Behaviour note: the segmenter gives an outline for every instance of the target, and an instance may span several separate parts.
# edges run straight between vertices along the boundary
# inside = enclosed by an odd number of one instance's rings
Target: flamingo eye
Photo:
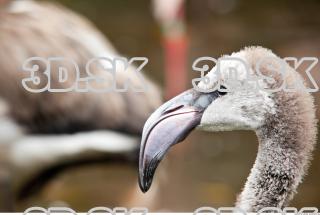
[[[221,96],[225,95],[228,93],[224,90],[227,89],[225,86],[221,85],[219,89],[218,90],[218,94]],[[223,91],[220,90],[223,89]]]

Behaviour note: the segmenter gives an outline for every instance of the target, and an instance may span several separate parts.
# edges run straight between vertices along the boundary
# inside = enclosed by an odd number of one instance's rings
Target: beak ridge
[[[218,95],[214,93],[208,94],[202,94],[194,90],[189,90],[170,100],[158,108],[148,119],[144,126],[141,143],[139,159],[139,185],[142,192],[147,192],[151,185],[156,168],[170,147],[184,140],[193,129],[200,124],[201,118],[204,111],[207,107]]]
[[[150,188],[152,182],[153,176],[158,165],[167,151],[168,151],[170,147],[185,139],[185,138],[191,131],[195,127],[200,123],[202,113],[194,111],[180,114],[172,115],[161,120],[146,134],[144,148],[141,148],[140,154],[139,167],[139,184],[142,191],[145,192]]]

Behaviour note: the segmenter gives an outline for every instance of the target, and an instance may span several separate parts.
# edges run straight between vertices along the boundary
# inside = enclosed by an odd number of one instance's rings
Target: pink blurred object
[[[165,90],[166,88],[165,95],[166,99],[169,99],[182,92],[186,89],[187,77],[187,71],[186,67],[187,61],[187,57],[188,41],[185,35],[182,35],[178,37],[165,37],[163,42],[165,62]]]
[[[187,58],[188,40],[186,35],[185,16],[184,4],[184,0],[154,0],[153,3],[154,15],[161,27],[163,38],[163,44],[165,64],[165,96],[167,100],[178,94],[182,92],[186,89],[187,77],[187,69],[186,71]]]

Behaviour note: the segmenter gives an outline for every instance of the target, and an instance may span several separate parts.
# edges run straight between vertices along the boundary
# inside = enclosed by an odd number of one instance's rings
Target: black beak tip
[[[149,165],[148,162],[147,162],[146,166],[141,167],[139,171],[139,186],[142,192],[145,193],[149,190],[152,184],[153,180],[153,176],[154,176],[157,165],[160,162],[156,159],[154,159]]]
[[[140,190],[144,193],[145,193],[150,189],[152,181],[153,180],[142,176],[139,176],[139,184]]]
[[[143,193],[146,193],[149,189],[149,187],[145,186],[140,184],[140,188]]]

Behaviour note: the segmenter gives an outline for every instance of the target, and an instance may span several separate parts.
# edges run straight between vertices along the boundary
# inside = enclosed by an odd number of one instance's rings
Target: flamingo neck
[[[278,105],[279,111],[274,115],[270,115],[267,119],[265,125],[258,129],[256,132],[259,142],[258,153],[253,167],[242,192],[239,196],[237,200],[236,206],[250,212],[256,212],[261,209],[267,207],[273,207],[282,208],[286,206],[292,198],[296,191],[298,185],[301,181],[306,172],[313,148],[316,141],[316,123],[312,100],[309,95],[300,101],[285,98],[284,104]]]

